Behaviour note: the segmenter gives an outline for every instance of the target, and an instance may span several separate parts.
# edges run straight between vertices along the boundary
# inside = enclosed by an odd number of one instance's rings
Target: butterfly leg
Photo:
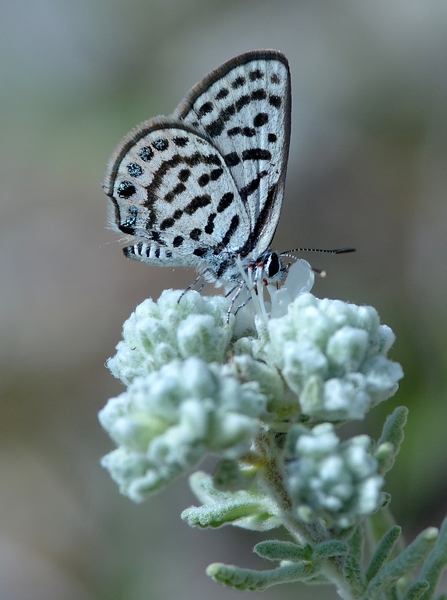
[[[229,323],[230,315],[232,311],[235,304],[235,302],[246,285],[245,281],[241,281],[237,287],[232,290],[236,289],[236,291],[232,298],[228,309],[227,314],[226,322]],[[243,306],[249,301],[250,297],[236,309],[235,314],[236,315],[239,309]]]
[[[193,289],[202,278],[203,280],[203,274],[200,274],[181,294],[179,297],[178,302],[179,303],[187,292]],[[202,291],[206,284],[206,280],[204,279],[202,284],[198,287],[197,291],[200,293]]]
[[[236,285],[227,292],[226,291],[225,298],[228,298],[238,287],[238,285]]]
[[[250,295],[244,302],[239,305],[235,311],[235,316],[239,311],[239,310],[245,306],[252,300],[252,296]]]

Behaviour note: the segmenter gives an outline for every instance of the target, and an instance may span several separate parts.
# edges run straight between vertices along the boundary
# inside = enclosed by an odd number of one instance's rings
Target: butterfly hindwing
[[[197,259],[224,251],[236,253],[242,249],[250,235],[250,221],[234,181],[218,150],[185,124],[159,117],[140,125],[122,144],[112,165],[108,184],[110,196],[114,206],[114,221],[120,231],[133,236],[145,242],[152,241],[151,248],[161,247],[160,252],[151,251],[135,257],[151,264],[166,263],[166,255],[161,249],[172,249],[177,264],[197,264]]]

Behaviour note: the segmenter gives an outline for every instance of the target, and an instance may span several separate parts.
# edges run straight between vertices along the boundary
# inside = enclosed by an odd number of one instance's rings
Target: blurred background
[[[357,254],[341,256],[311,255],[312,264],[329,272],[314,288],[314,294],[374,305],[398,336],[390,357],[403,363],[406,376],[396,397],[375,409],[357,429],[378,437],[385,416],[401,403],[411,407],[405,443],[386,488],[393,496],[392,509],[409,541],[426,525],[439,525],[447,508],[447,393],[447,281],[447,4],[442,0],[186,0],[1,0],[0,5],[0,212],[0,358],[1,362],[0,447],[0,599],[5,600],[141,600],[145,599],[220,600],[242,596],[213,584],[203,572],[210,562],[220,561],[258,568],[270,567],[250,553],[261,535],[232,528],[211,532],[194,531],[180,520],[180,510],[195,502],[184,480],[140,507],[122,496],[98,461],[113,445],[97,423],[97,411],[123,388],[103,366],[121,336],[121,325],[138,303],[168,287],[185,288],[193,279],[192,271],[153,268],[123,258],[118,235],[107,230],[106,203],[101,187],[106,162],[118,140],[139,122],[157,114],[169,114],[192,85],[229,58],[255,48],[276,48],[289,57],[293,84],[292,136],[285,203],[274,244],[277,251],[304,245],[319,248],[356,246]],[[335,590],[286,585],[267,590],[262,598],[336,598]]]

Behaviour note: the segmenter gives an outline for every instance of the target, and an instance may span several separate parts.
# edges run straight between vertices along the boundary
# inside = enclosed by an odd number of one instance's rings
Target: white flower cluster
[[[389,327],[381,324],[376,310],[372,307],[355,305],[337,300],[318,299],[308,292],[300,295],[289,305],[287,315],[269,319],[266,340],[262,343],[244,338],[235,344],[236,350],[253,353],[254,357],[278,368],[288,388],[297,395],[303,413],[315,420],[342,421],[363,418],[371,408],[394,394],[403,375],[401,366],[385,357],[396,336]]]
[[[378,466],[376,459],[371,455],[372,443],[368,436],[361,435],[341,443],[334,431],[334,426],[330,423],[323,423],[310,430],[298,425],[293,427],[289,434],[289,461],[287,467],[289,489],[298,517],[307,522],[322,518],[330,524],[335,524],[342,528],[351,526],[357,517],[372,513],[380,507],[383,478],[377,474]]]
[[[313,281],[313,274],[304,260],[293,267],[284,287],[278,290],[270,288],[270,319],[264,307],[261,317],[253,313],[253,301],[228,318],[229,299],[221,296],[203,297],[196,292],[165,291],[157,302],[145,300],[124,324],[123,339],[117,346],[117,354],[107,363],[110,369],[129,389],[110,401],[100,413],[100,421],[117,445],[117,449],[104,457],[103,463],[120,486],[122,492],[138,502],[170,483],[173,479],[195,467],[207,452],[224,459],[237,460],[249,451],[256,452],[252,445],[261,430],[286,431],[305,415],[311,422],[361,419],[370,408],[393,394],[402,375],[401,366],[386,359],[386,354],[395,339],[392,330],[381,324],[375,309],[333,300],[320,300],[307,292]],[[334,460],[344,463],[337,471],[344,477],[348,458],[362,442],[351,440],[347,445],[333,446]],[[357,480],[353,479],[354,490],[342,503],[341,514],[349,514],[348,504],[364,511],[365,503]],[[303,477],[301,460],[291,462],[290,475],[297,469]],[[313,431],[307,430],[310,438],[321,431],[317,426]],[[299,485],[308,490],[311,482],[303,480]],[[298,506],[307,506],[307,495]],[[318,496],[316,502],[329,509]]]
[[[124,393],[110,400],[99,414],[100,422],[119,447],[103,458],[102,463],[110,472],[114,480],[119,484],[121,491],[136,501],[141,501],[196,465],[206,453],[213,453],[227,459],[237,459],[248,450],[259,426],[258,418],[266,411],[267,397],[261,393],[257,382],[242,383],[230,373],[228,368],[215,363],[209,364],[198,358],[192,357],[182,361],[177,359],[144,377],[136,377]]]

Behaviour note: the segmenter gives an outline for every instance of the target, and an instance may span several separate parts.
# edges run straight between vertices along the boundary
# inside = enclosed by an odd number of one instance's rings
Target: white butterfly
[[[281,256],[269,248],[278,223],[283,197],[290,137],[291,99],[291,85],[288,61],[282,53],[272,50],[256,50],[241,55],[225,63],[192,88],[170,117],[158,116],[142,123],[120,142],[111,158],[104,187],[113,204],[113,221],[118,230],[136,238],[136,243],[123,249],[125,255],[151,265],[166,266],[194,266],[204,280],[226,285],[233,284],[241,289],[247,282],[278,282],[285,276],[288,267],[282,264]]]

